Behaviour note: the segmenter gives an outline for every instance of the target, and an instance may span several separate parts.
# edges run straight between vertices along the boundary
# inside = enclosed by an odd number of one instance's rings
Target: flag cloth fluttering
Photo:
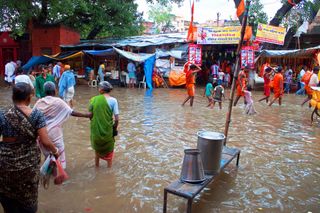
[[[239,18],[240,22],[242,22],[242,18],[244,14],[245,10],[245,0],[234,0],[236,7],[237,11],[236,12],[237,17]]]
[[[192,41],[194,40],[193,36],[194,38],[193,27],[193,23],[194,7],[194,0],[191,7],[191,19],[188,31],[187,40],[188,41]]]

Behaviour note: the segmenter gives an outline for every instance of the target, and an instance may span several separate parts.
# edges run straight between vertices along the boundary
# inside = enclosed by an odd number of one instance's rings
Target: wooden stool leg
[[[167,191],[168,190],[164,189],[164,198],[163,209],[163,213],[166,213],[167,209]]]
[[[189,199],[188,200],[187,209],[187,213],[191,213],[192,209],[192,203],[193,199],[191,198]]]
[[[240,151],[237,156],[236,166],[240,165],[239,164],[240,154]]]

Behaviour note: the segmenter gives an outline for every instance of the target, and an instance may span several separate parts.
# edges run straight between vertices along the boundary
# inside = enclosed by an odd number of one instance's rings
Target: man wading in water
[[[187,64],[184,65],[186,71],[187,68],[186,74],[186,85],[188,96],[182,104],[182,106],[184,106],[186,102],[190,100],[190,105],[192,108],[194,99],[195,91],[195,74],[201,70],[201,68],[194,64],[191,64],[188,68],[187,66],[189,65]]]

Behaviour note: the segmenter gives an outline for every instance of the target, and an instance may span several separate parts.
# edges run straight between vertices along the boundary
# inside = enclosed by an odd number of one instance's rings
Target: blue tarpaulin
[[[155,55],[153,56],[148,58],[144,63],[144,70],[146,78],[146,83],[148,87],[152,90],[153,89],[152,84],[152,76],[154,64],[155,64],[156,57]]]
[[[110,55],[114,54],[114,52],[113,48],[108,48],[110,49],[102,50],[85,50],[83,51],[84,53],[96,56],[103,56]]]
[[[34,56],[32,57],[31,57],[27,63],[22,67],[24,69],[22,70],[27,70],[27,71],[34,66],[41,64],[44,64],[49,62],[53,60],[53,59],[43,56]]]
[[[144,62],[144,71],[146,79],[146,83],[148,87],[152,90],[152,75],[153,69],[155,62],[156,57],[155,54],[139,53],[134,53],[125,51],[115,48],[114,48],[119,54],[128,59],[133,61],[141,63]]]

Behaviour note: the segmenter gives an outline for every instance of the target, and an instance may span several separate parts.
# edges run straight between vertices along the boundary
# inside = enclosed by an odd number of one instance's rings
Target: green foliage
[[[307,0],[303,0],[305,1],[302,1],[291,9],[285,16],[282,21],[282,25],[287,28],[292,28],[296,29],[305,21],[311,22],[314,17],[315,13],[320,9],[320,1],[318,0],[312,0],[314,1]]]
[[[39,24],[62,24],[74,28],[80,32],[82,37],[84,38],[91,34],[91,38],[98,36],[114,36],[119,37],[139,34],[142,30],[141,19],[142,21],[142,14],[137,13],[137,4],[134,3],[134,0],[22,0],[0,0],[0,10],[3,15],[0,18],[0,23],[3,29],[11,29],[15,35],[20,35],[26,31],[28,21],[32,19]]]
[[[253,33],[255,36],[258,24],[258,23],[262,23],[267,24],[268,20],[268,16],[267,15],[263,10],[263,4],[259,1],[261,0],[251,0],[250,8],[249,9],[248,20],[249,26],[250,24],[253,28]]]
[[[154,4],[156,5],[151,6],[149,11],[148,13],[149,19],[153,21],[156,25],[159,34],[160,33],[167,32],[171,30],[172,26],[172,22],[174,18],[174,15],[170,12],[172,12],[172,8],[170,5],[166,6],[163,6],[159,4]]]

